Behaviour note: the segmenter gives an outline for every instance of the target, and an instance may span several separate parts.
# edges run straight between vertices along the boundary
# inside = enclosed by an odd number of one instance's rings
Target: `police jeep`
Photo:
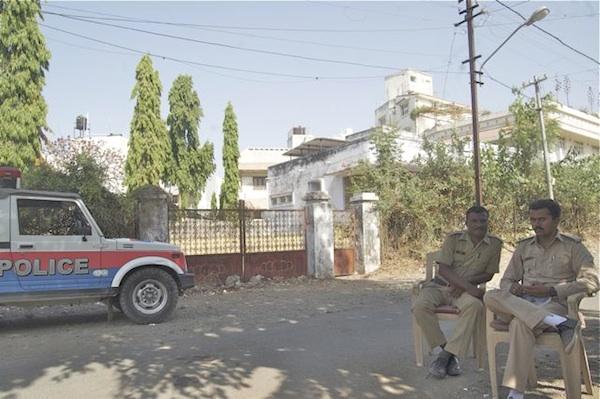
[[[178,247],[165,243],[140,241],[128,239],[106,239],[78,194],[24,190],[18,187],[17,178],[12,185],[5,183],[12,180],[0,177],[0,215],[0,305],[40,305],[104,301],[109,307],[109,317],[113,306],[121,310],[131,321],[141,324],[163,322],[175,308],[182,291],[194,286],[193,274],[188,273],[185,257]],[[8,175],[7,168],[2,168],[0,174]],[[14,177],[19,173],[10,169]]]

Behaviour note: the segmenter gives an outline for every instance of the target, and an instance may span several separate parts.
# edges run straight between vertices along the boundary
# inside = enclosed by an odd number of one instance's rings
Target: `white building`
[[[274,209],[298,209],[304,206],[304,197],[309,190],[309,183],[313,191],[318,185],[322,191],[329,193],[333,209],[343,209],[347,207],[350,195],[349,190],[349,177],[354,169],[363,159],[374,163],[376,156],[373,145],[369,139],[374,129],[347,135],[345,140],[325,138],[316,138],[301,145],[287,152],[288,155],[299,155],[295,159],[269,167],[267,182],[269,197],[269,208]],[[410,162],[421,152],[421,140],[417,138],[410,132],[401,132],[398,141],[402,150],[402,157],[405,162]]]
[[[458,120],[464,120],[470,116],[470,108],[464,105],[435,97],[433,93],[433,81],[430,75],[414,70],[406,69],[385,78],[385,103],[375,110],[375,126],[388,126],[413,133],[413,137],[420,137],[424,131],[437,127],[446,126]],[[419,109],[427,112],[416,114]]]
[[[247,206],[254,209],[268,209],[267,180],[267,170],[269,166],[288,161],[290,157],[283,154],[289,150],[286,148],[249,148],[241,151],[238,163],[240,178],[240,187],[239,198],[245,201]]]
[[[558,142],[550,149],[549,160],[553,163],[564,158],[571,149],[581,156],[600,153],[600,118],[557,103],[555,111],[548,116],[556,120],[560,129]],[[500,130],[509,133],[514,123],[514,117],[509,111],[480,116],[480,138],[482,142],[493,142],[498,139]],[[472,127],[470,119],[458,122],[448,127],[433,129],[424,132],[423,136],[433,141],[449,141],[453,132],[459,137],[470,137],[472,133]]]

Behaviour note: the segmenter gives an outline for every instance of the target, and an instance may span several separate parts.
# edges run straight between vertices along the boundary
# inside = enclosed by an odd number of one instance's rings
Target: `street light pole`
[[[479,55],[475,55],[474,31],[473,26],[473,19],[482,13],[481,12],[474,15],[473,11],[479,5],[472,5],[472,0],[466,0],[466,9],[461,13],[466,13],[465,19],[454,26],[457,26],[467,21],[467,30],[469,49],[469,58],[461,63],[469,63],[470,79],[471,104],[472,124],[473,150],[474,177],[475,187],[475,202],[478,207],[482,204],[481,179],[480,172],[480,159],[479,136],[478,104],[477,93],[477,85],[482,83],[477,80],[477,75],[482,73],[477,71],[475,63],[476,59],[482,57]]]
[[[461,63],[469,63],[470,77],[471,104],[472,122],[473,150],[473,155],[475,187],[475,199],[476,205],[481,205],[482,201],[481,185],[480,166],[479,127],[477,89],[478,84],[483,85],[483,82],[477,80],[477,75],[482,75],[483,66],[491,59],[506,42],[515,35],[517,31],[526,26],[529,26],[545,18],[550,12],[547,7],[540,7],[526,20],[511,33],[482,63],[480,71],[476,70],[475,61],[482,56],[475,54],[474,34],[473,25],[473,19],[483,13],[483,11],[473,15],[473,10],[479,6],[477,4],[473,5],[471,0],[466,0],[466,6],[465,10],[460,11],[459,14],[466,14],[464,20],[453,25],[456,27],[467,21],[467,31],[469,50],[469,58]],[[545,131],[542,119],[542,133],[545,141]],[[553,197],[551,185],[549,185],[550,189],[550,196]],[[547,179],[549,179],[549,167],[547,167]],[[465,0],[458,0],[459,4]],[[539,107],[541,113],[541,104]]]
[[[521,88],[525,88],[533,85],[535,89],[536,108],[538,112],[541,130],[542,141],[543,147],[543,155],[545,168],[546,182],[548,189],[549,198],[554,199],[551,170],[549,160],[547,139],[544,120],[542,103],[540,95],[539,83],[547,79],[546,74],[541,77],[533,77],[533,80],[523,84]]]

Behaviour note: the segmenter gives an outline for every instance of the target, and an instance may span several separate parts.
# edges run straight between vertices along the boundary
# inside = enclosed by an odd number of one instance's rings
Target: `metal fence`
[[[186,255],[200,255],[288,251],[305,249],[305,215],[303,210],[249,210],[243,209],[213,210],[189,209],[170,209],[169,214],[169,230],[170,242],[180,247]]]
[[[246,253],[288,251],[305,249],[305,214],[303,210],[243,210],[243,219],[244,245]]]
[[[333,213],[334,241],[334,248],[338,249],[345,248],[354,248],[355,242],[355,212],[352,210],[334,210]]]
[[[241,235],[239,210],[222,210],[178,209],[169,209],[169,232],[170,242],[180,247],[186,255],[224,254],[233,253],[239,253],[241,249]]]

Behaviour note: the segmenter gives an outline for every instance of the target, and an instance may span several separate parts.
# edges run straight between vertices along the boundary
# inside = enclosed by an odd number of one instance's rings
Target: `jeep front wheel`
[[[138,324],[159,323],[165,320],[175,308],[178,300],[178,290],[177,285],[173,278],[165,271],[158,268],[144,268],[134,272],[128,276],[122,286],[119,297],[119,301],[123,312],[129,319]]]

